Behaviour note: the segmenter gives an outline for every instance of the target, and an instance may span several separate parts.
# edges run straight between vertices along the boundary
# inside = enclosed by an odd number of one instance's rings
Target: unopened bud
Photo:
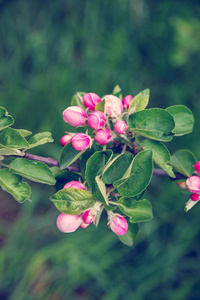
[[[63,188],[73,188],[85,190],[85,188],[83,184],[78,181],[71,181],[67,183],[66,183]]]
[[[193,193],[193,194],[190,195],[190,199],[193,201],[199,201],[200,197],[198,194]]]
[[[71,106],[64,110],[63,114],[63,118],[65,122],[73,126],[78,127],[76,126],[81,126],[85,124],[87,117],[87,115],[83,108],[82,108],[79,106]]]
[[[113,95],[106,95],[105,97],[104,95],[105,102],[105,106],[106,114],[111,117],[114,118],[115,118],[122,114],[123,108],[123,106],[121,100],[117,97]]]
[[[81,225],[82,221],[82,215],[73,215],[61,213],[60,214],[57,219],[57,225],[58,229],[62,232],[68,233],[73,232]]]
[[[127,108],[128,110],[131,101],[132,101],[133,98],[132,95],[129,95],[125,96],[122,100],[123,107]]]
[[[62,136],[60,140],[60,144],[63,146],[64,146],[70,142],[72,137],[70,134],[65,134],[67,135]]]
[[[89,110],[95,110],[96,103],[97,105],[100,101],[101,103],[101,99],[97,94],[93,93],[86,93],[83,97],[83,101],[86,108],[89,108]]]
[[[102,145],[106,145],[110,140],[112,136],[110,130],[107,128],[106,127],[104,131],[104,129],[100,129],[96,131],[95,136],[95,138],[94,138],[96,142]]]
[[[115,234],[120,236],[126,234],[126,233],[128,229],[128,224],[125,218],[118,214],[116,214],[112,212],[108,212],[108,221],[109,219],[108,225],[110,225],[110,228]]]
[[[96,210],[92,208],[87,210],[86,210],[83,215],[82,217],[83,221],[87,224],[90,224],[92,222],[94,223],[97,213],[97,210]]]
[[[126,125],[125,121],[121,120],[120,120],[116,121],[116,122],[114,126],[114,131],[118,134],[124,134],[127,128],[127,123]]]
[[[100,129],[105,125],[106,119],[105,114],[103,112],[99,111],[94,111],[96,112],[91,113],[88,119],[88,125],[92,128],[96,130]]]
[[[88,227],[90,224],[86,224],[85,222],[82,222],[80,226],[80,228],[84,229]]]
[[[71,140],[72,145],[75,150],[80,151],[84,150],[90,147],[91,147],[92,143],[92,139],[87,135],[82,133],[78,133],[74,135]]]
[[[193,176],[189,177],[186,181],[186,185],[188,190],[192,193],[199,193],[200,191],[200,177],[196,176]]]
[[[195,164],[194,168],[197,174],[200,174],[200,161],[199,161]]]

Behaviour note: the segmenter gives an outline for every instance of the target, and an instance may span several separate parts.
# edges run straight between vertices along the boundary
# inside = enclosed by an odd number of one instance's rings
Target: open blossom
[[[60,213],[57,219],[57,226],[60,231],[66,233],[74,232],[80,226],[83,221],[82,220],[82,215],[72,215],[68,214]]]
[[[64,146],[70,142],[72,137],[70,134],[65,134],[67,135],[62,136],[60,140],[60,144],[63,146]]]
[[[126,233],[128,229],[128,224],[125,218],[118,214],[112,213],[114,212],[109,211],[108,214],[108,221],[109,219],[108,225],[110,225],[110,228],[115,234],[120,236],[126,234]]]
[[[200,177],[196,176],[190,176],[186,181],[186,185],[188,190],[192,193],[199,193],[200,191]]]
[[[73,188],[85,190],[85,187],[84,186],[81,182],[77,181],[71,181],[67,183],[64,185],[64,188]]]
[[[128,109],[131,101],[132,101],[133,98],[132,95],[128,95],[126,96],[122,99],[122,103],[124,107]]]
[[[113,95],[107,95],[102,99],[105,99],[105,106],[106,114],[111,117],[114,118],[115,118],[122,114],[123,108],[123,106],[121,100],[117,97]]]
[[[100,129],[104,126],[106,121],[106,117],[104,113],[100,111],[96,111],[92,113],[91,113],[88,119],[88,125],[92,128],[96,130]]]
[[[112,136],[110,130],[107,128],[103,129],[101,129],[97,130],[95,134],[95,138],[94,138],[96,142],[102,145],[106,145],[110,140]]]
[[[92,143],[92,139],[87,135],[82,133],[78,133],[74,135],[71,140],[72,145],[75,150],[80,151],[87,149],[89,147],[91,147]]]
[[[83,97],[83,102],[86,108],[88,108],[90,110],[95,110],[95,108],[96,104],[97,104],[102,101],[101,100],[101,99],[97,94],[93,93],[86,93]]]
[[[121,120],[120,120],[116,121],[116,122],[114,126],[114,130],[117,134],[121,134],[125,133],[126,129],[127,129],[127,125],[125,121]]]
[[[73,126],[81,126],[85,124],[87,117],[87,115],[83,108],[79,106],[71,106],[69,107],[63,111],[63,118],[65,122]]]

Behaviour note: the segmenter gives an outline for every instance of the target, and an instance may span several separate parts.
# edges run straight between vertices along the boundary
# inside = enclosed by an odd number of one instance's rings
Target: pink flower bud
[[[100,111],[96,111],[96,112],[91,113],[88,119],[88,125],[92,128],[96,130],[100,129],[105,125],[106,119],[106,118],[104,113]]]
[[[70,134],[65,134],[67,135],[62,136],[60,140],[60,144],[63,146],[64,146],[70,142],[72,137]]]
[[[199,161],[195,164],[194,168],[197,174],[200,174],[200,161]]]
[[[94,222],[97,214],[97,210],[92,208],[93,209],[89,209],[85,211],[82,217],[83,221],[87,224],[91,224],[89,223]]]
[[[127,128],[127,123],[126,125],[125,121],[121,120],[120,120],[116,121],[116,122],[114,126],[114,130],[117,134],[121,134],[125,133],[125,132]]]
[[[193,201],[199,201],[200,197],[198,194],[193,193],[193,194],[190,195],[190,199]]]
[[[66,183],[63,188],[73,188],[85,190],[85,188],[83,184],[78,181],[71,181],[67,183]]]
[[[111,117],[114,118],[118,117],[122,113],[123,109],[123,106],[121,100],[117,97],[113,95],[107,95],[103,98],[105,99],[105,106],[106,114]]]
[[[79,106],[71,106],[64,110],[63,114],[63,118],[65,122],[73,126],[81,126],[85,124],[87,117],[87,115],[83,108],[82,108]]]
[[[109,221],[108,225],[109,224],[111,229],[115,234],[120,236],[126,234],[126,233],[128,229],[128,224],[125,218],[118,214],[114,214],[113,212],[108,212],[108,217]]]
[[[132,95],[128,95],[126,96],[122,99],[122,103],[124,107],[128,109],[131,101],[132,101],[133,98]]]
[[[67,233],[73,232],[81,225],[82,221],[82,215],[73,215],[61,213],[60,214],[57,219],[57,226],[60,231]]]
[[[100,101],[101,103],[101,99],[97,94],[93,93],[88,93],[83,96],[83,101],[86,108],[89,108],[89,110],[95,110],[96,103],[97,105]]]
[[[106,145],[110,140],[112,136],[110,131],[107,127],[104,131],[104,129],[100,129],[96,131],[95,137],[95,141],[100,144],[102,145]]]
[[[87,223],[82,222],[80,226],[80,228],[84,229],[88,227],[90,224],[85,224]]]
[[[199,193],[200,191],[200,177],[196,176],[193,176],[189,177],[186,181],[186,185],[188,190],[192,193]]]
[[[92,139],[87,135],[82,133],[78,133],[74,135],[71,140],[72,145],[75,150],[80,151],[87,149],[89,147],[91,147],[92,143]]]

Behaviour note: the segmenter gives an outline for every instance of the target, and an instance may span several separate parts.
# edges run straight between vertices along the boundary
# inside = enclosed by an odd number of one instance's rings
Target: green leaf
[[[31,189],[29,185],[25,182],[22,181],[22,177],[21,176],[10,173],[8,169],[1,169],[0,172],[0,184],[3,190],[4,190],[11,194],[15,199],[21,203],[22,203],[27,200],[29,200],[29,198],[31,194]]]
[[[173,178],[175,178],[176,177],[173,171],[171,166],[167,164],[170,160],[170,156],[171,157],[169,152],[165,145],[164,145],[160,142],[147,139],[141,142],[141,145],[144,150],[152,150],[153,156],[153,161],[166,172],[167,172],[167,174]]]
[[[9,115],[5,108],[1,107],[0,108],[0,130],[2,130],[9,126],[11,126],[14,122],[14,121],[13,117]]]
[[[52,134],[49,132],[41,132],[43,133],[39,133],[30,138],[28,142],[29,142],[30,149],[31,148],[50,142],[53,142],[54,141],[52,137]]]
[[[20,149],[29,148],[29,145],[25,138],[24,138],[18,130],[11,128],[5,128],[0,135],[0,147],[5,146],[8,148]]]
[[[132,247],[134,244],[137,237],[139,233],[140,228],[139,224],[135,223],[135,224],[132,223],[131,225],[129,222],[128,229],[125,235],[119,236],[119,240],[126,245]]]
[[[70,188],[66,188],[59,191],[54,195],[50,198],[54,203],[57,209],[61,212],[67,214],[72,214],[77,215],[75,214],[80,214],[85,210],[93,206],[95,202],[95,200],[92,194],[91,194],[87,191],[80,189]]]
[[[176,105],[174,106],[168,107],[166,110],[172,115],[175,121],[175,127],[173,131],[177,137],[178,136],[179,136],[187,134],[193,131],[194,121],[194,117],[192,112],[186,106],[182,105]]]
[[[151,203],[147,200],[145,199],[137,201],[132,199],[133,198],[121,197],[117,204],[122,212],[126,215],[130,217],[130,222],[132,223],[136,223],[140,222],[147,221],[153,218],[152,207]]]
[[[112,94],[117,97],[121,99],[122,99],[121,89],[119,85],[116,85],[113,90]]]
[[[8,147],[4,147],[0,148],[0,155],[12,155],[23,156],[24,154],[23,152],[17,149],[7,148]]]
[[[19,132],[24,138],[31,135],[33,133],[29,131],[24,129],[17,129]]]
[[[163,109],[153,108],[151,109],[147,109],[133,114],[129,116],[128,125],[130,126],[128,130],[135,132],[135,133],[148,138],[150,139],[167,142],[172,140],[173,136],[172,132],[175,126],[175,123],[173,118],[172,115],[165,110]]]
[[[133,159],[133,155],[129,152],[126,152],[117,156],[108,163],[103,171],[103,176],[102,178],[105,184],[111,184],[115,181],[121,178],[124,174],[128,168],[131,163]]]
[[[85,109],[85,107],[83,103],[82,97],[84,96],[85,92],[77,92],[77,93],[73,95],[71,102],[71,106],[79,106]]]
[[[53,176],[52,172],[49,167],[45,164],[41,162],[34,161],[23,158],[17,158],[11,162],[9,166],[10,168],[10,172],[18,174],[24,177],[33,181],[51,185],[55,185],[55,180]]]
[[[150,91],[149,89],[146,89],[144,90],[134,97],[130,103],[128,111],[129,111],[129,114],[133,114],[133,113],[141,111],[145,109],[148,104],[149,101]]]
[[[109,206],[108,199],[108,197],[106,193],[106,186],[102,179],[101,180],[101,175],[97,176],[96,175],[95,180],[96,182],[99,190],[104,199],[104,203]]]
[[[101,202],[105,203],[105,201],[104,197],[101,192],[95,179],[97,176],[102,175],[102,172],[104,167],[110,158],[112,157],[113,153],[111,150],[107,150],[105,151],[97,151],[89,158],[87,162],[86,167],[85,177],[87,182],[92,190],[92,194]]]
[[[85,151],[78,151],[73,148],[71,142],[64,146],[61,152],[60,159],[60,167],[61,169],[65,169],[67,167],[79,158],[84,152]]]
[[[84,180],[85,180],[86,162],[87,164],[88,159],[90,158],[93,153],[94,155],[95,149],[94,151],[93,146],[91,149],[87,149],[83,154],[81,158],[81,162],[80,164],[81,170],[81,174]]]
[[[186,149],[182,149],[173,153],[173,154],[171,157],[170,164],[180,173],[186,176],[186,177],[190,177],[194,172],[194,168],[193,165],[195,165],[196,161],[196,159],[192,152]]]
[[[131,171],[130,175],[126,177],[114,182],[114,187],[116,187],[122,196],[133,197],[139,194],[146,189],[150,182],[152,175],[153,170],[152,151],[148,150],[147,151],[143,151],[137,154],[134,159],[132,164]]]
[[[97,103],[95,107],[95,111],[100,111],[105,112],[105,99],[101,101],[102,102]]]

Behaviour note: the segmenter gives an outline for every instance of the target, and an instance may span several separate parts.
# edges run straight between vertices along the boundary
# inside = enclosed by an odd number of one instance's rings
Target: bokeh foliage
[[[16,126],[34,132],[51,131],[56,143],[41,147],[41,154],[57,158],[60,151],[59,140],[67,128],[62,119],[62,111],[68,106],[72,96],[76,91],[95,92],[101,96],[110,92],[117,83],[125,93],[135,95],[140,91],[148,87],[151,91],[149,108],[157,106],[163,108],[177,104],[187,105],[193,112],[196,120],[194,133],[174,140],[170,145],[171,151],[181,148],[187,148],[193,151],[198,159],[200,146],[199,132],[200,90],[199,80],[200,76],[200,5],[198,1],[148,0],[104,0],[100,1],[86,0],[33,1],[17,0],[0,0],[0,7],[0,105],[6,108],[15,119]],[[50,189],[34,184],[35,194],[33,203],[26,203],[21,206],[8,198],[5,193],[1,192],[0,235],[1,242],[0,259],[0,298],[24,300],[41,299],[95,299],[112,300],[119,299],[154,300],[161,299],[192,300],[198,299],[200,294],[198,283],[200,279],[199,270],[199,235],[200,227],[198,219],[200,209],[198,205],[186,215],[184,211],[184,204],[188,196],[178,190],[175,183],[162,178],[155,178],[149,188],[148,199],[151,199],[154,209],[154,219],[141,227],[141,232],[139,240],[134,248],[127,248],[119,243],[117,239],[106,227],[106,218],[98,229],[92,227],[69,235],[59,233],[55,226],[57,212],[49,201]]]

